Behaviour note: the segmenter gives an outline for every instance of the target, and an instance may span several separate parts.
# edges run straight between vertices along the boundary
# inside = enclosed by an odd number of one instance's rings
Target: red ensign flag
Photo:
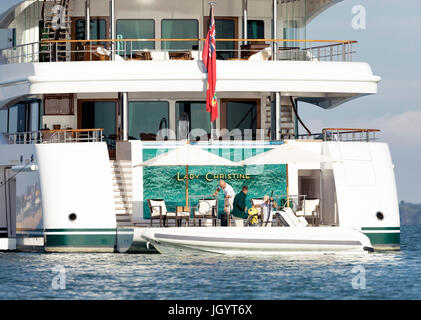
[[[209,29],[206,40],[203,52],[203,61],[208,73],[207,86],[207,90],[206,107],[207,111],[211,113],[211,123],[218,118],[218,108],[217,99],[215,91],[216,85],[216,59],[215,22],[213,12],[213,7],[211,7],[210,14],[210,22]]]

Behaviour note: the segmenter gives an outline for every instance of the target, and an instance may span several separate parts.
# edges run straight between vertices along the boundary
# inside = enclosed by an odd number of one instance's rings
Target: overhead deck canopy
[[[0,102],[21,96],[39,94],[72,93],[144,92],[206,92],[206,74],[201,61],[141,61],[103,62],[31,63],[0,66]],[[298,61],[217,61],[218,78],[216,92],[279,92],[286,96],[293,96],[325,108],[330,108],[358,96],[377,93],[377,88],[380,77],[373,75],[370,66],[366,63]]]
[[[307,24],[318,15],[327,9],[331,6],[344,0],[280,0],[278,4],[293,3],[304,2],[305,8],[305,20]],[[15,0],[14,3],[16,3],[4,12],[0,12],[0,28],[8,28],[13,21],[25,7],[24,1]],[[253,8],[255,4],[259,5],[261,3],[268,7],[270,7],[273,0],[248,0],[249,6],[250,14],[253,14]],[[138,1],[140,7],[148,5],[148,1]],[[83,4],[85,3],[85,0],[71,0]],[[235,0],[238,1],[239,8],[244,0]],[[218,0],[221,2],[230,1],[228,2],[233,2],[233,0]],[[207,5],[208,0],[201,0]],[[104,3],[108,3],[109,0],[103,0]],[[166,0],[160,0],[163,2],[169,2]],[[120,2],[125,2],[129,0],[124,0]],[[198,0],[189,0],[195,2]],[[34,1],[32,1],[25,1],[30,3]]]

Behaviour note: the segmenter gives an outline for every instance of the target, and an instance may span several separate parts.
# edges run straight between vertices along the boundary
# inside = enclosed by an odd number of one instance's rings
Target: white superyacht
[[[303,246],[274,246],[272,251],[335,251],[342,246],[351,250],[400,250],[400,221],[393,164],[387,143],[377,141],[378,129],[338,128],[320,128],[320,132],[298,132],[300,102],[311,103],[316,108],[332,109],[351,100],[376,93],[381,77],[374,75],[368,63],[353,61],[359,43],[347,40],[314,40],[305,38],[307,25],[339,0],[218,0],[214,6],[216,30],[216,54],[218,118],[212,125],[205,105],[207,74],[201,59],[209,24],[210,4],[205,0],[166,1],[162,0],[26,0],[0,14],[0,250],[31,250],[51,252],[143,252],[180,247],[222,253],[235,253],[262,248],[262,243],[274,240],[278,243],[303,242]],[[256,203],[265,195],[272,193],[278,204],[271,228],[233,228],[221,226],[224,200],[210,196],[222,178],[239,193],[243,185],[249,185],[248,199]],[[186,145],[187,141],[194,147],[238,164],[289,144],[299,152],[316,155],[307,161],[289,161],[245,167],[211,165],[190,167],[176,166],[148,167],[139,164]],[[240,247],[236,244],[254,240],[259,246]],[[209,244],[204,237],[223,239]],[[317,156],[325,157],[326,161],[316,161]]]

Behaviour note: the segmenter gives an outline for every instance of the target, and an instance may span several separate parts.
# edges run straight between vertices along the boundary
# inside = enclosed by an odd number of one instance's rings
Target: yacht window
[[[163,19],[161,23],[161,27],[162,39],[198,39],[199,30],[198,25],[198,20],[192,19]],[[198,50],[198,41],[163,41],[162,44],[162,50]]]
[[[4,133],[7,132],[8,115],[8,111],[7,109],[5,110],[0,110],[0,133]]]
[[[248,39],[264,39],[264,21],[260,20],[248,20],[247,23],[247,35]]]
[[[207,140],[210,135],[211,131],[210,117],[210,113],[206,111],[206,101],[177,101],[176,104],[176,115],[177,123],[176,127],[179,128],[179,121],[182,117],[186,113],[190,122],[190,130],[195,130],[191,133],[196,137],[200,137],[201,140]],[[197,129],[202,129],[205,134],[202,135]],[[180,138],[177,132],[177,139],[181,139]]]
[[[31,102],[30,105],[30,110],[29,127],[29,131],[34,132],[39,130],[40,124],[40,106],[39,102]]]
[[[116,24],[117,30],[117,39],[155,39],[155,21],[152,19],[119,19]],[[126,51],[126,55],[129,55],[131,51],[136,50],[155,49],[155,43],[152,41],[143,42],[139,41],[140,42],[121,42],[117,44],[117,48],[119,55],[121,51]]]
[[[8,131],[9,133],[24,132],[26,131],[26,108],[25,104],[17,104],[9,109],[9,121],[8,119],[9,126]]]
[[[129,139],[155,140],[159,130],[164,129],[168,129],[169,125],[169,103],[166,101],[133,101],[129,103]]]
[[[103,135],[107,144],[109,149],[115,149],[116,133],[116,103],[112,101],[83,101],[82,104],[82,129],[103,129]]]
[[[256,101],[228,101],[226,104],[226,127],[230,132],[234,129],[240,129],[242,134],[247,134],[243,139],[248,139],[252,138],[254,140],[256,139],[257,119],[258,107]],[[252,137],[248,137],[250,131],[246,132],[244,130],[251,130]]]
[[[91,19],[90,22],[90,37],[92,40],[101,39],[107,39],[107,23],[105,19]],[[86,31],[85,27],[86,23],[85,19],[78,19],[76,22],[76,40],[86,40]]]
[[[221,19],[215,18],[216,31],[215,29],[216,35],[216,39],[235,39],[236,37],[235,31],[236,21],[232,19]],[[235,42],[223,41],[217,41],[216,44],[217,54],[217,58],[225,60],[237,57],[236,56],[236,46]]]

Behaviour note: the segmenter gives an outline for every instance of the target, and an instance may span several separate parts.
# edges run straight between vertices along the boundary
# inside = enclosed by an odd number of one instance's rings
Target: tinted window
[[[7,132],[7,128],[8,112],[7,110],[0,110],[0,133],[2,133]]]
[[[264,39],[264,22],[261,20],[248,20],[247,23],[247,37],[250,39]]]
[[[117,39],[155,39],[155,25],[154,20],[150,19],[137,19],[139,20],[132,19],[118,20],[116,25],[117,29]],[[126,54],[129,54],[131,50],[136,50],[155,49],[155,44],[153,41],[141,42],[121,42],[117,44],[117,50],[120,52],[126,50]]]
[[[198,39],[198,21],[191,19],[163,19],[161,25],[161,31],[163,39]],[[162,44],[162,49],[167,50],[198,50],[198,41],[163,41]]]
[[[178,123],[180,118],[182,117],[183,113],[187,114],[190,121],[190,130],[201,129],[205,131],[207,135],[202,137],[207,139],[207,138],[211,131],[210,117],[210,113],[206,111],[206,101],[182,101],[176,103],[176,107],[177,127],[178,129]]]
[[[152,140],[156,140],[157,133],[161,129],[167,129],[169,126],[169,103],[166,101],[135,101],[129,102],[129,133],[130,139]]]

